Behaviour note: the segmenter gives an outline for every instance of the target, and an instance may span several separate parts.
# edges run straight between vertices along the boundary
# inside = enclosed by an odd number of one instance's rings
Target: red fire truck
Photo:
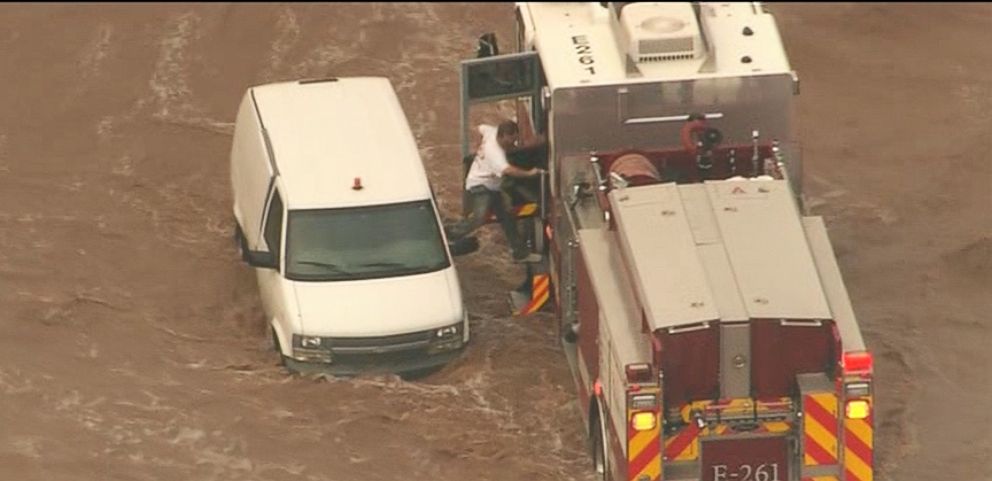
[[[801,192],[801,153],[795,128],[798,79],[791,69],[773,17],[758,3],[624,3],[520,3],[516,5],[517,53],[499,55],[492,35],[483,36],[483,57],[462,62],[463,154],[467,154],[470,108],[481,103],[516,100],[522,107],[518,122],[546,138],[547,181],[539,208],[530,207],[535,249],[545,253],[545,264],[532,266],[524,286],[514,295],[517,313],[526,314],[547,305],[555,311],[565,355],[573,373],[596,473],[609,480],[798,481],[871,481],[874,475],[874,414],[872,366],[822,219],[805,213]]]

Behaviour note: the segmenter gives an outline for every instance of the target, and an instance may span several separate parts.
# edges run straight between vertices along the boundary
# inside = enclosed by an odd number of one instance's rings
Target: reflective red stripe
[[[811,417],[830,433],[836,437],[838,430],[838,419],[832,415],[820,404],[811,397],[808,397],[804,407],[807,415]]]
[[[872,466],[872,448],[868,446],[849,429],[845,429],[845,446],[865,463],[868,466]]]
[[[684,451],[694,440],[697,436],[699,431],[695,425],[691,424],[681,431],[673,441],[665,447],[665,455],[670,459],[674,459]]]
[[[804,437],[805,441],[804,447],[805,453],[812,457],[816,462],[817,464],[821,465],[836,464],[837,459],[817,443],[814,439],[807,435]]]
[[[630,476],[635,476],[639,474],[653,461],[657,461],[660,451],[659,441],[656,439],[655,441],[649,442],[639,454],[632,460],[628,463],[628,472]]]
[[[838,419],[819,403],[817,399],[812,396],[807,396],[803,408],[806,415],[806,423],[816,423],[829,433],[835,446],[838,435]],[[816,463],[821,465],[828,464],[835,464],[838,460],[838,456],[830,452],[826,446],[822,446],[816,439],[807,433],[804,437],[805,441],[804,445],[806,454],[810,455]]]

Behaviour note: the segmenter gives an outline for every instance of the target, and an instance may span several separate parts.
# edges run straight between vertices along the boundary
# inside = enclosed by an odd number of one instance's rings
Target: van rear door
[[[234,214],[246,238],[250,250],[260,250],[262,222],[274,178],[277,173],[266,139],[266,134],[252,88],[243,97],[237,116],[231,155],[231,169],[233,193],[235,197]]]

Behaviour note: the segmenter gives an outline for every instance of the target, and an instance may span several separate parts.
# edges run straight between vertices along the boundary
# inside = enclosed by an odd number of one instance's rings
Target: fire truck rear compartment
[[[826,373],[831,376],[836,359],[832,322],[827,321],[816,324],[797,323],[791,326],[789,320],[769,319],[758,319],[745,323],[710,323],[707,327],[687,332],[660,331],[662,368],[664,374],[666,411],[680,408],[691,401],[747,398],[760,399],[772,399],[797,396],[798,392],[797,375],[808,373]],[[735,382],[739,376],[738,371],[744,371],[743,377],[751,379],[749,389],[746,382]]]
[[[837,358],[831,310],[795,202],[785,180],[746,180],[684,185],[669,183],[614,189],[607,195],[617,227],[615,231],[622,258],[638,260],[625,263],[645,325],[660,340],[660,360],[664,378],[666,408],[672,409],[694,400],[744,398],[767,399],[797,395],[796,374],[830,372]]]

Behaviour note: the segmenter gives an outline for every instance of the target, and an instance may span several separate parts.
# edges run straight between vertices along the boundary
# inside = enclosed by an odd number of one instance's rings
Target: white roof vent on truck
[[[630,58],[639,63],[681,60],[699,60],[705,55],[704,45],[699,24],[693,7],[688,3],[642,2],[634,3],[612,3],[611,8],[619,19],[619,32],[621,36],[621,48],[625,48]]]

